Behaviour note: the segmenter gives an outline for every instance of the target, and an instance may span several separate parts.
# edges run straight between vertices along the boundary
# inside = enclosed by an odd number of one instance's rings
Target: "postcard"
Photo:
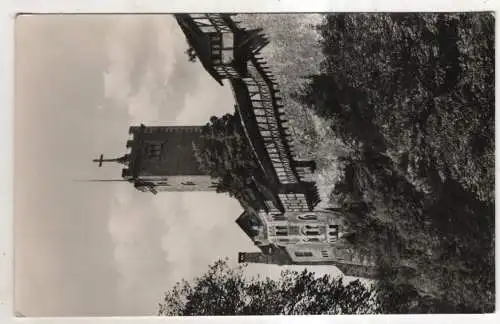
[[[14,310],[17,317],[269,315],[411,314],[488,313],[495,312],[495,123],[495,17],[491,12],[405,13],[230,14],[226,13],[124,14],[25,14],[17,16],[15,24],[14,193]]]

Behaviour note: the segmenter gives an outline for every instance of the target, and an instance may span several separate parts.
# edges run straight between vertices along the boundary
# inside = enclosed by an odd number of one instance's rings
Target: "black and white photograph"
[[[479,12],[276,13],[74,14],[19,14],[14,21],[14,187],[13,244],[14,310],[17,317],[288,315],[445,314],[495,313],[495,13]]]

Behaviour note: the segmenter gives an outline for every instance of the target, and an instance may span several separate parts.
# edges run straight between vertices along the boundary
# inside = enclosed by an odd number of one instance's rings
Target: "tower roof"
[[[257,216],[251,212],[247,211],[244,211],[235,221],[240,227],[247,235],[253,242],[253,238],[257,235],[257,232],[252,228],[257,225],[261,225],[261,223]]]

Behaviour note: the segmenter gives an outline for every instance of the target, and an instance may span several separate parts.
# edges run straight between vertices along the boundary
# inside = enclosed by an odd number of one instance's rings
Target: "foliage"
[[[425,173],[431,163],[449,170],[450,176],[459,180],[466,189],[476,192],[481,200],[493,199],[494,186],[493,177],[493,156],[494,148],[491,136],[494,130],[494,18],[487,13],[449,15],[441,14],[404,14],[329,15],[318,29],[323,38],[323,51],[326,57],[322,63],[323,73],[311,76],[311,83],[299,97],[302,103],[313,107],[319,115],[328,118],[337,135],[349,142],[354,140],[377,151],[386,152],[404,169],[408,170],[409,176],[425,178]]]
[[[250,190],[248,190],[250,186],[255,186],[257,181],[259,181],[261,172],[255,159],[252,150],[243,130],[240,119],[236,116],[229,114],[219,117],[211,117],[210,122],[203,127],[201,141],[195,147],[195,155],[201,168],[209,173],[209,175],[217,180],[217,191],[228,193],[238,199],[244,199],[251,200],[256,198],[249,198]]]
[[[321,36],[325,58],[321,64],[322,72],[310,76],[309,83],[297,92],[295,99],[329,122],[334,133],[352,148],[352,154],[340,159],[342,176],[331,196],[332,201],[341,205],[350,216],[349,220],[358,232],[351,242],[358,248],[379,255],[389,268],[401,264],[415,269],[417,277],[393,273],[379,282],[380,297],[385,312],[491,312],[494,308],[494,18],[488,13],[463,13],[458,14],[348,14],[328,15],[317,29]],[[413,297],[404,302],[402,295]]]
[[[159,315],[172,316],[199,315],[280,315],[321,314],[368,314],[377,312],[373,288],[368,288],[358,280],[345,284],[342,277],[334,278],[327,275],[317,278],[313,273],[306,270],[301,272],[289,271],[283,271],[279,279],[275,280],[267,278],[263,280],[249,279],[244,276],[243,267],[239,267],[235,269],[230,268],[225,261],[219,260],[209,267],[208,271],[191,283],[185,280],[179,283],[166,293],[164,299],[159,306]]]

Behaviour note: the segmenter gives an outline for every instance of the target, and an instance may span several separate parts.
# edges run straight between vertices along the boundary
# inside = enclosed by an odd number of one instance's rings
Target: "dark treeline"
[[[165,293],[163,300],[159,303],[158,314],[165,316],[196,316],[219,315],[291,315],[314,314],[376,314],[384,311],[378,301],[373,287],[366,287],[361,281],[357,280],[346,283],[342,277],[336,278],[327,275],[317,278],[312,272],[305,270],[301,272],[289,271],[282,271],[280,278],[259,280],[246,277],[242,267],[233,269],[223,260],[219,260],[209,267],[208,271],[190,282],[183,280],[179,282],[170,290]]]
[[[385,296],[385,310],[389,312],[493,312],[495,303],[494,278],[494,17],[489,13],[465,13],[461,14],[339,14],[326,16],[323,23],[316,27],[321,35],[324,57],[320,74],[310,76],[307,84],[295,94],[294,98],[328,121],[334,133],[355,151],[352,155],[341,159],[344,175],[331,194],[332,201],[339,204],[349,213],[352,224],[358,231],[352,242],[356,247],[378,255],[382,266],[389,269],[397,264],[413,267],[417,275],[409,277],[389,273],[378,283],[381,298]]]

